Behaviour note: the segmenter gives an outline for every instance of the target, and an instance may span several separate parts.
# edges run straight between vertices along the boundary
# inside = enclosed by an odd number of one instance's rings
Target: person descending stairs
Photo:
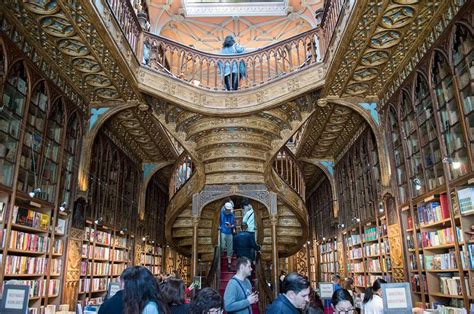
[[[236,273],[227,270],[227,256],[221,258],[220,293],[224,299],[225,310],[229,310],[229,312],[246,314],[250,313],[255,314],[259,314],[258,303],[258,292],[252,292],[252,283],[245,277],[250,276],[255,288],[255,272],[252,271],[252,264],[250,260],[246,258],[241,258],[238,260],[234,255],[231,259],[231,268],[237,270]],[[250,299],[250,302],[242,302],[242,301]]]

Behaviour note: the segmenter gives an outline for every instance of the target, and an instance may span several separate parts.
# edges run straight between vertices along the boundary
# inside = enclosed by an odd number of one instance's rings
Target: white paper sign
[[[326,283],[320,282],[319,285],[320,293],[320,297],[323,299],[331,299],[334,292],[334,285],[331,283]]]
[[[396,308],[404,308],[408,307],[406,296],[406,293],[404,288],[387,288],[386,290],[387,304],[387,308],[391,309]]]
[[[25,296],[26,291],[24,290],[9,289],[8,291],[7,289],[5,304],[5,309],[17,309],[21,310],[23,307]]]

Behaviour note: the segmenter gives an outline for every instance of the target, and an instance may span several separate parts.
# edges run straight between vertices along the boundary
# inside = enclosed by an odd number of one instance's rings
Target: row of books
[[[324,272],[337,272],[335,271],[339,268],[333,263],[329,264],[321,264],[320,267],[321,271]]]
[[[417,262],[416,259],[416,255],[414,254],[410,254],[409,257],[409,269],[412,270],[417,270],[418,268]],[[421,268],[422,269],[424,269],[424,263],[423,254],[420,254],[418,255]]]
[[[462,295],[462,291],[461,280],[459,276],[452,276],[452,273],[441,273],[443,274],[439,274],[440,284],[440,292],[444,294],[451,295]],[[468,295],[470,295],[469,290],[469,284],[467,278],[465,278],[465,287],[466,285]]]
[[[450,218],[450,215],[448,207],[448,203],[447,194],[441,194],[439,201],[434,201],[423,203],[418,204],[417,209],[418,219],[421,226],[430,224],[434,223]]]
[[[47,262],[47,258],[43,257],[31,257],[25,256],[7,255],[5,262],[5,274],[17,275],[21,274],[36,275],[44,274],[46,269]]]
[[[387,242],[384,242],[380,243],[376,243],[368,244],[364,245],[364,252],[365,256],[373,256],[385,254],[390,252],[389,248],[390,248],[388,244],[385,243]]]
[[[92,248],[87,244],[83,244],[82,249],[82,257],[85,258],[94,259],[105,259],[109,260],[111,256],[111,251],[113,250],[107,247],[96,247]]]
[[[357,286],[362,287],[366,287],[367,285],[367,277],[364,275],[354,275],[354,284]]]
[[[29,233],[12,230],[10,236],[10,242],[9,247],[10,249],[28,251],[42,253],[46,253],[49,245],[49,237],[44,235],[31,234]],[[1,247],[4,247],[3,242]]]
[[[349,252],[349,258],[352,259],[358,258],[362,258],[362,248],[358,247],[358,248],[351,249]]]
[[[109,284],[110,280],[109,278],[81,278],[79,281],[79,289],[80,293],[89,292],[105,291],[107,288]]]
[[[328,242],[320,245],[320,252],[322,253],[326,253],[335,251],[337,248],[337,242],[335,241],[331,242]]]
[[[354,235],[350,235],[347,239],[346,237],[346,245],[351,246],[362,243],[361,242],[361,236],[358,234],[352,234]]]
[[[14,206],[12,217],[12,223],[30,227],[47,231],[49,226],[50,219],[50,215],[22,207]]]
[[[337,256],[334,254],[324,254],[320,256],[322,257],[321,258],[320,262],[323,263],[332,263],[337,260]]]
[[[148,255],[144,255],[142,253],[141,257],[140,262],[142,264],[150,265],[151,264],[160,264],[160,257],[156,256]]]
[[[421,292],[421,288],[423,287],[424,291],[427,291],[427,282],[426,275],[424,274],[421,275],[421,277],[417,274],[413,275],[412,276],[410,282],[412,290],[416,292]]]
[[[452,228],[444,228],[446,229],[435,230],[437,231],[423,232],[421,234],[422,240],[422,244],[424,248],[428,247],[452,244],[454,243],[454,234]],[[460,228],[456,227],[456,230],[459,242],[463,242],[463,238],[462,233]]]
[[[377,227],[372,227],[370,228],[366,228],[364,232],[364,241],[369,241],[376,240],[378,236],[378,234]]]
[[[456,260],[456,255],[454,250],[449,250],[449,252],[447,253],[442,254],[428,255],[424,257],[425,261],[424,266],[425,264],[426,270],[438,270],[453,269],[457,269],[458,266]],[[462,260],[464,260],[463,257]]]
[[[154,246],[147,244],[146,243],[144,250],[145,253],[148,254],[162,256],[162,248],[160,247]]]
[[[349,271],[352,272],[364,272],[364,263],[360,262],[358,263],[350,263],[349,266]]]
[[[84,236],[84,240],[92,242],[94,242],[105,245],[111,245],[111,241],[112,235],[108,232],[100,231],[88,226],[86,226]]]
[[[49,273],[52,275],[60,275],[62,270],[62,266],[63,260],[59,258],[57,258],[51,260]]]
[[[118,261],[127,262],[129,259],[129,253],[128,251],[120,250],[115,250],[113,251],[114,261]]]
[[[368,258],[367,263],[368,272],[381,272],[382,270],[381,268],[379,259],[369,259]]]
[[[147,266],[147,268],[153,273],[151,274],[157,275],[161,273],[161,266]]]

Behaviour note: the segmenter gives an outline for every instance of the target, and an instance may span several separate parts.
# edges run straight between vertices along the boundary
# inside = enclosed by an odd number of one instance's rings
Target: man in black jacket
[[[247,232],[248,227],[246,223],[241,223],[241,231],[234,237],[233,242],[233,248],[236,253],[237,258],[242,257],[246,257],[253,261],[255,260],[255,251],[259,251],[260,247],[255,243],[255,237],[253,233]]]
[[[303,310],[309,301],[310,285],[309,281],[302,276],[297,273],[289,273],[283,281],[281,291],[282,293],[267,307],[266,312],[268,314],[297,314],[301,313],[300,310]]]

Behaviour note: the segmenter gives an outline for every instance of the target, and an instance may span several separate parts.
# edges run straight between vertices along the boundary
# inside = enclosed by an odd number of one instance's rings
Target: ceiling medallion
[[[105,87],[103,88],[99,88],[95,91],[97,96],[103,99],[108,100],[113,100],[118,98],[119,96],[115,88],[109,87]]]
[[[73,35],[74,31],[73,27],[68,20],[61,16],[48,16],[40,19],[40,23],[44,31],[49,34],[56,37],[69,37]]]
[[[89,52],[86,46],[81,42],[79,40],[73,39],[67,38],[69,39],[62,39],[58,41],[58,48],[64,53],[70,56],[83,56],[89,53]]]
[[[374,79],[378,74],[378,70],[375,68],[361,68],[359,67],[353,74],[353,78],[354,80],[363,82],[364,81],[368,81]]]
[[[392,0],[394,3],[404,5],[417,4],[421,1],[417,0]]]
[[[398,44],[401,40],[401,36],[399,32],[392,30],[383,30],[373,35],[370,41],[370,45],[372,48],[379,49],[389,48],[394,46]]]
[[[389,58],[389,54],[387,51],[381,50],[370,50],[370,51],[364,54],[361,59],[361,63],[365,66],[377,66],[387,62]]]
[[[78,58],[75,58],[72,62],[73,65],[75,69],[84,73],[95,73],[99,71],[100,71],[100,66],[94,59],[87,57],[80,58],[82,57]]]
[[[109,79],[105,76],[101,74],[88,74],[85,78],[85,82],[90,85],[96,87],[105,87],[111,85],[111,83]]]
[[[405,26],[412,22],[415,16],[415,11],[413,7],[407,6],[396,6],[387,9],[384,14],[381,21],[381,25],[386,28],[400,28]]]
[[[366,83],[351,83],[353,84],[348,85],[346,89],[346,92],[349,94],[354,96],[359,95],[364,93],[369,89],[369,85]]]
[[[56,0],[49,0],[51,1],[43,0],[44,1],[36,0],[23,0],[23,3],[26,8],[31,11],[40,14],[53,14],[59,11],[59,6]]]

